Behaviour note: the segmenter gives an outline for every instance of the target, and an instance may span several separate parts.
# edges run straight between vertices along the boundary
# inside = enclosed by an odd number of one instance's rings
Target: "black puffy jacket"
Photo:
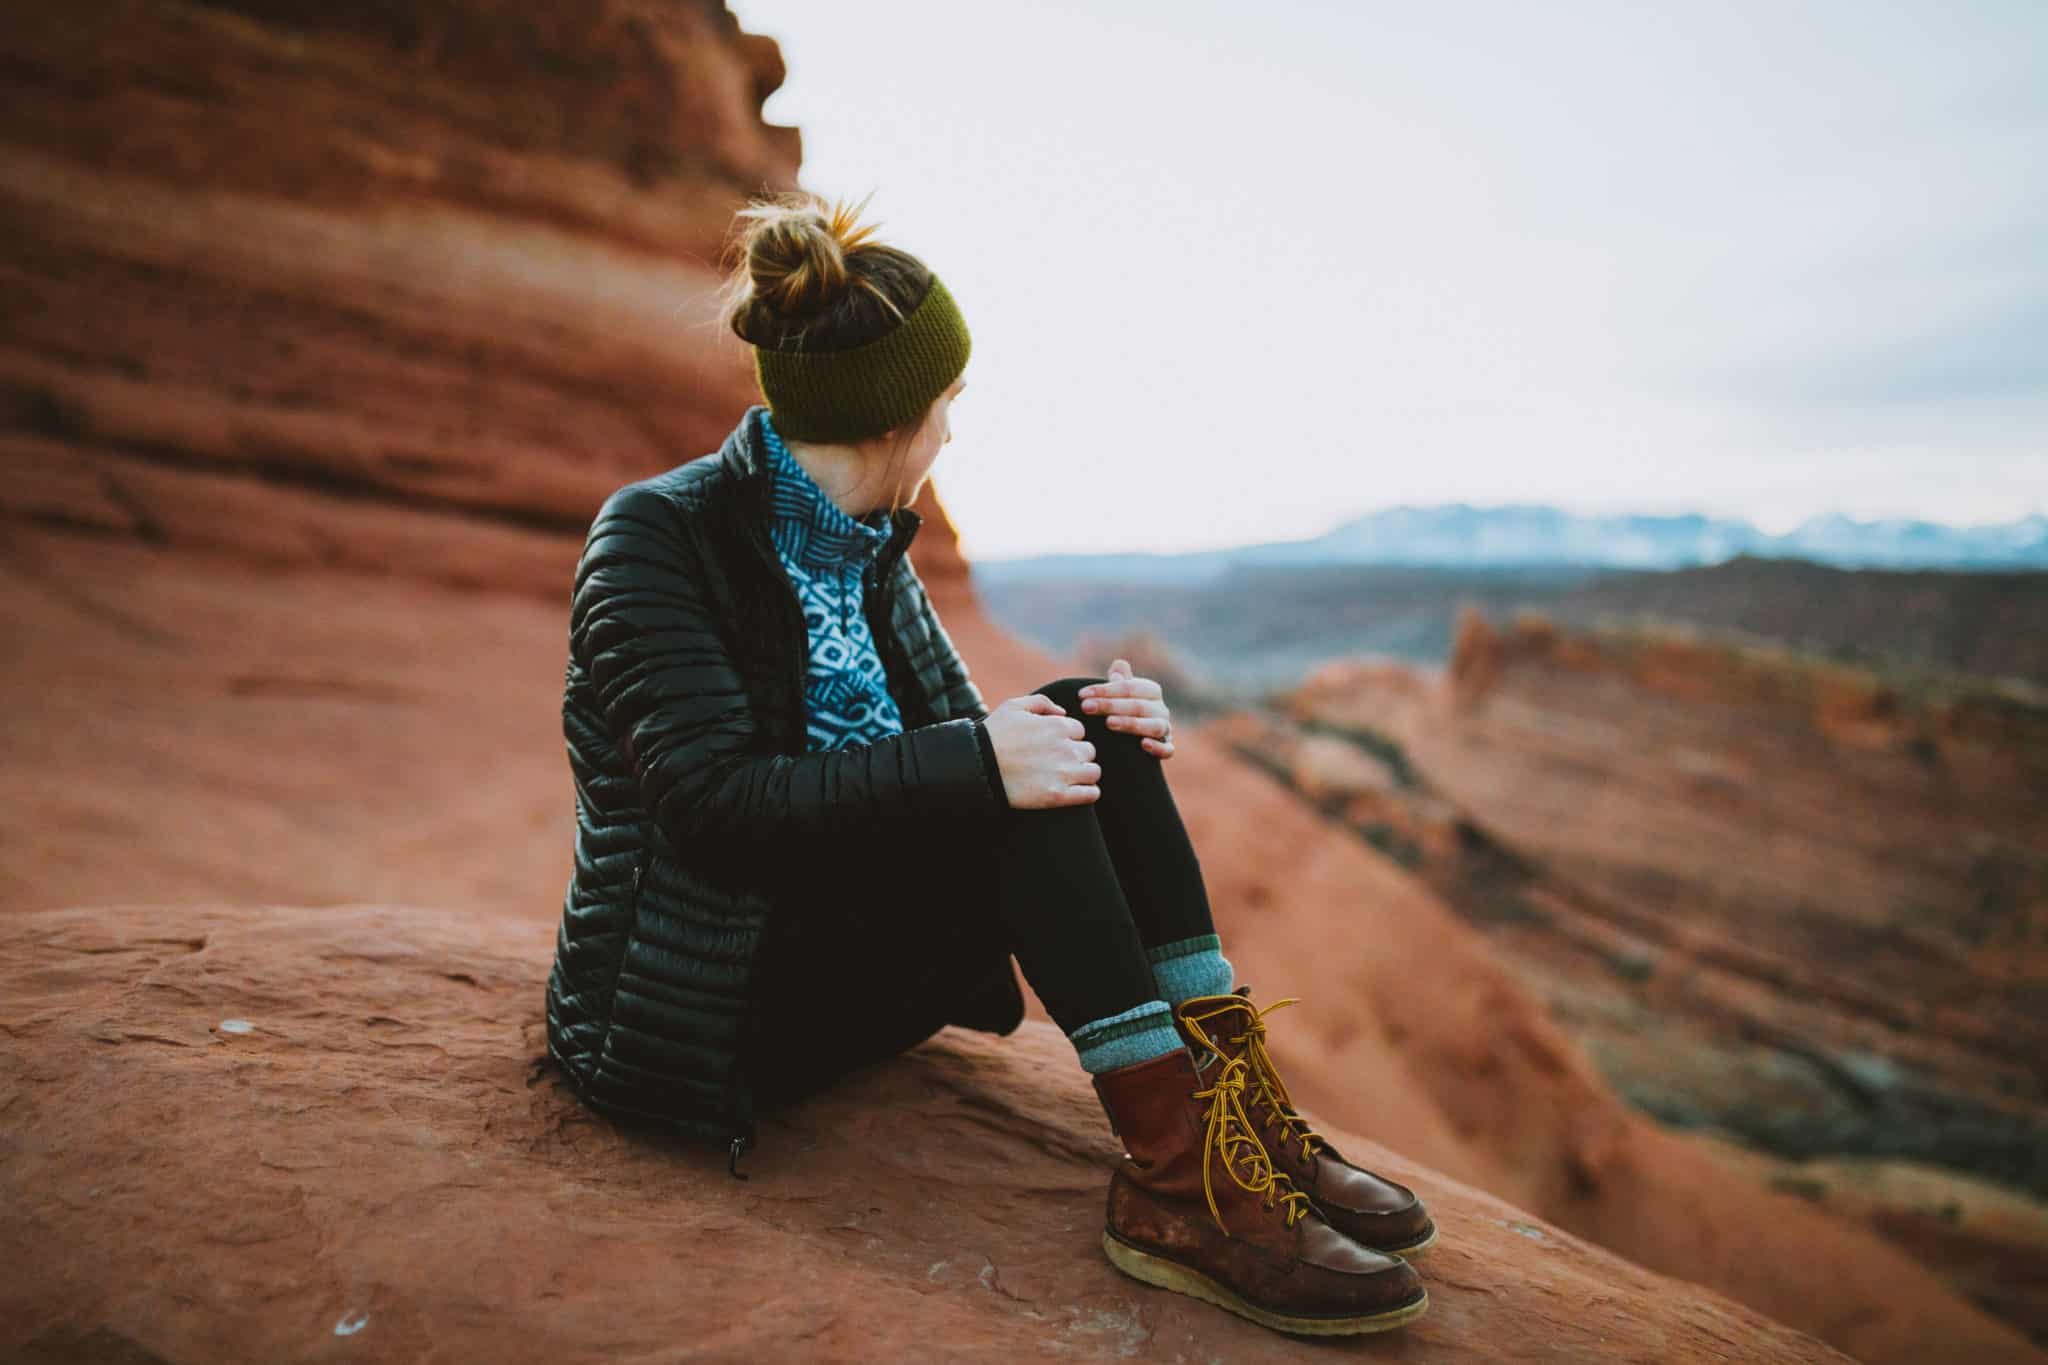
[[[804,685],[809,640],[797,598],[768,537],[770,471],[751,408],[716,453],[616,490],[594,518],[574,579],[562,724],[577,795],[575,855],[546,992],[547,1047],[586,1103],[613,1115],[646,1119],[742,1151],[755,1137],[748,1045],[757,1034],[756,967],[765,942],[820,909],[801,876],[806,840],[927,828],[1004,809],[977,723],[988,711],[905,553],[923,519],[904,507],[864,579],[865,611],[906,729],[873,744],[807,754]],[[944,975],[963,984],[961,998],[899,1001],[867,1022],[877,1056],[919,1040],[950,1021],[1006,1033],[1022,1019],[1022,1001],[1007,953],[995,940],[963,939]]]

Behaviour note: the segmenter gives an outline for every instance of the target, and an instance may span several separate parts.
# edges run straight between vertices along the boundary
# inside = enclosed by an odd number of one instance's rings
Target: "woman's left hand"
[[[1135,676],[1128,661],[1119,657],[1110,664],[1104,683],[1087,685],[1077,691],[1085,712],[1104,715],[1105,723],[1111,729],[1139,735],[1143,749],[1163,760],[1172,757],[1174,750],[1170,716],[1159,684],[1152,680]]]

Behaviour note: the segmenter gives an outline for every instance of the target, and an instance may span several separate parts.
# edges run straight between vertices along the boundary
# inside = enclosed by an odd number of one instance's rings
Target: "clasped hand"
[[[985,725],[995,748],[1010,806],[1031,809],[1090,803],[1099,799],[1101,769],[1083,723],[1042,693],[1033,692],[1003,702],[991,711]],[[1134,675],[1128,661],[1119,657],[1111,663],[1103,681],[1078,690],[1084,712],[1103,715],[1106,727],[1138,736],[1145,751],[1163,760],[1174,754],[1170,716],[1158,682]]]

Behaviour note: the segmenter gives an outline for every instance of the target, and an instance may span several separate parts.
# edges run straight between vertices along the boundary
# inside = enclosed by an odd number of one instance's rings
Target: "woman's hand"
[[[1104,683],[1085,686],[1078,691],[1084,710],[1105,716],[1105,723],[1109,728],[1139,735],[1144,750],[1163,760],[1171,757],[1174,751],[1170,716],[1159,684],[1152,680],[1135,676],[1128,661],[1120,657],[1111,663]]]
[[[1011,808],[1037,809],[1089,803],[1099,799],[1101,770],[1082,721],[1068,714],[1051,697],[1035,692],[1006,700],[991,710],[983,724],[997,754],[999,768]]]

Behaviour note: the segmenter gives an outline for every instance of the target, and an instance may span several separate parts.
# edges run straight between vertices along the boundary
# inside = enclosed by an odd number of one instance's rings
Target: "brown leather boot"
[[[1127,1155],[1110,1182],[1103,1247],[1112,1264],[1139,1280],[1199,1298],[1279,1331],[1318,1335],[1365,1333],[1395,1328],[1421,1314],[1428,1304],[1424,1286],[1406,1263],[1361,1246],[1332,1227],[1286,1176],[1276,1173],[1241,1106],[1249,1069],[1243,1059],[1214,1061],[1205,1084],[1185,1048],[1094,1077],[1097,1092]]]
[[[1335,1227],[1364,1245],[1392,1255],[1413,1258],[1434,1242],[1438,1232],[1424,1205],[1410,1189],[1349,1162],[1298,1113],[1266,1049],[1264,1015],[1296,1001],[1284,998],[1260,1010],[1250,1003],[1248,986],[1230,995],[1197,997],[1184,1002],[1175,1011],[1177,1027],[1200,1057],[1212,1049],[1224,1058],[1242,1061],[1249,1068],[1244,1100],[1279,1171],[1308,1196]]]

